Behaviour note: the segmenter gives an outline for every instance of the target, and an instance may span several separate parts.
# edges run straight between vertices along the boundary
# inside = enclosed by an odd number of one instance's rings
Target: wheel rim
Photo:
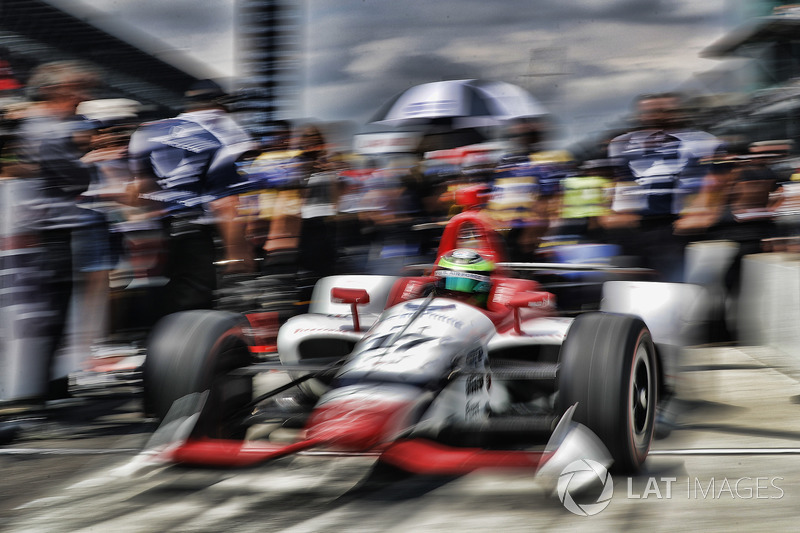
[[[639,344],[634,359],[630,383],[629,420],[630,427],[636,447],[641,449],[649,444],[653,415],[652,402],[655,401],[652,373],[648,348],[643,344]]]

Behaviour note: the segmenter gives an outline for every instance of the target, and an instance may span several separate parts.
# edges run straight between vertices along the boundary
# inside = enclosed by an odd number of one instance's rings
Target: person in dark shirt
[[[224,246],[224,257],[232,265],[238,264],[244,270],[254,270],[252,251],[245,238],[243,222],[237,218],[238,194],[247,190],[248,181],[239,175],[236,164],[241,155],[255,147],[248,134],[229,116],[221,103],[224,93],[218,85],[208,79],[195,85],[186,93],[187,103],[186,111],[173,118],[142,124],[132,136],[129,145],[129,162],[134,179],[135,195],[142,204],[150,207],[152,215],[162,219],[167,242],[166,274],[169,280],[165,288],[163,312],[170,313],[185,310],[212,307],[217,278],[216,266],[215,230],[220,236]]]
[[[673,234],[673,224],[685,206],[686,199],[699,192],[708,168],[700,162],[713,155],[723,143],[711,134],[688,127],[683,120],[680,95],[672,93],[639,96],[636,102],[637,126],[633,131],[616,137],[609,142],[608,157],[620,164],[617,172],[619,176],[611,208],[615,215],[629,224],[626,246],[639,250],[645,266],[659,272],[663,281],[681,281],[683,276],[683,258],[684,240]]]

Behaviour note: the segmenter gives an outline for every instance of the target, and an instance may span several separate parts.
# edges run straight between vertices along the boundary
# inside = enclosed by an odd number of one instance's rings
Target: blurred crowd
[[[3,141],[0,177],[25,185],[27,192],[4,208],[13,210],[13,228],[3,231],[30,239],[15,246],[38,250],[28,263],[37,273],[13,278],[20,288],[13,303],[37,314],[18,335],[44,339],[37,394],[52,399],[68,394],[67,373],[55,369],[56,353],[67,344],[83,353],[131,324],[146,327],[165,314],[181,310],[215,307],[231,284],[268,277],[291,287],[309,287],[321,276],[343,273],[401,274],[408,265],[433,263],[443,223],[463,209],[482,209],[504,234],[510,261],[577,261],[649,268],[663,281],[688,281],[684,255],[689,242],[725,240],[736,244],[736,257],[755,252],[791,249],[800,232],[795,209],[800,186],[791,164],[795,146],[788,140],[752,143],[745,139],[720,139],[694,125],[679,93],[641,95],[635,102],[635,123],[626,131],[610,132],[589,158],[581,160],[567,150],[553,150],[548,117],[512,120],[485,142],[441,148],[423,135],[416,151],[368,156],[328,142],[324,124],[287,120],[270,123],[270,135],[254,139],[225,108],[229,97],[217,84],[206,80],[187,89],[185,110],[177,116],[143,122],[137,101],[99,98],[102,76],[81,62],[57,62],[39,66],[27,82],[28,101],[6,109],[4,119],[11,132]],[[78,338],[67,338],[70,305],[79,318]],[[300,290],[291,293],[294,305],[310,296]],[[735,285],[737,261],[733,259],[728,276]]]

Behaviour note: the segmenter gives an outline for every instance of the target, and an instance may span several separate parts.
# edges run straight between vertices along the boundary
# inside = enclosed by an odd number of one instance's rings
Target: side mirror
[[[555,297],[552,293],[541,291],[529,291],[516,294],[509,300],[508,305],[513,308],[514,318],[514,330],[518,335],[522,335],[520,316],[520,308],[532,308],[544,311],[549,311],[555,307]]]
[[[358,289],[335,287],[331,291],[331,301],[334,303],[343,303],[351,305],[351,311],[353,318],[354,331],[360,331],[360,325],[357,307],[360,304],[366,304],[370,302],[369,293],[364,289]]]

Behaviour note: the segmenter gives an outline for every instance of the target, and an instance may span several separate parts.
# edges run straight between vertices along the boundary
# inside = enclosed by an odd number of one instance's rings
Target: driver
[[[495,267],[494,263],[486,259],[474,250],[470,249],[455,249],[443,255],[438,261],[434,276],[436,277],[435,288],[436,295],[453,298],[485,309],[491,288],[491,275]]]

